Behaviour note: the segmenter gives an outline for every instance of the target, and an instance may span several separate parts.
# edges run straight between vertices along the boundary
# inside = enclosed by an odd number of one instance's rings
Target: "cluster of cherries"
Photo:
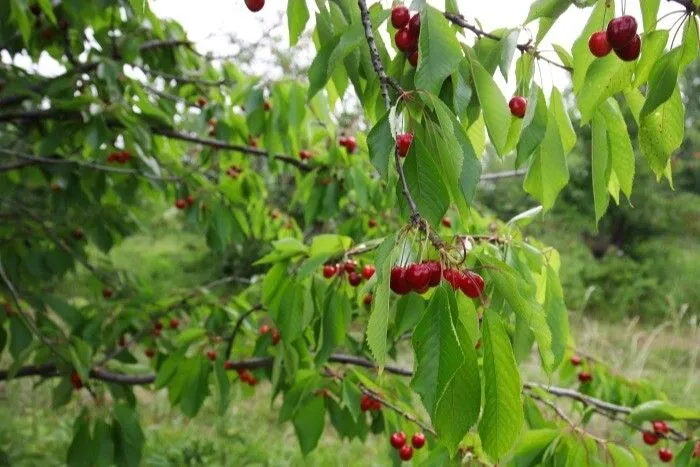
[[[351,154],[355,152],[357,146],[357,142],[355,138],[356,137],[350,136],[341,135],[339,138],[339,144],[344,147],[345,147],[348,153]]]
[[[414,263],[407,266],[395,266],[391,269],[390,284],[392,291],[399,295],[404,295],[413,291],[422,294],[432,287],[438,286],[443,278],[456,290],[460,290],[470,298],[478,298],[483,292],[485,284],[483,279],[478,273],[468,270],[461,271],[453,268],[445,268],[437,261],[425,261],[420,263]]]
[[[360,401],[360,407],[362,412],[373,411],[380,411],[382,405],[380,401],[370,396],[371,395],[364,394]]]
[[[644,443],[651,446],[657,444],[660,438],[666,437],[670,430],[667,424],[663,421],[652,421],[652,430],[646,430],[642,432],[642,436]],[[658,456],[661,461],[665,463],[670,462],[673,458],[673,453],[667,448],[660,448],[658,451]]]
[[[117,163],[122,165],[128,163],[132,156],[128,151],[116,151],[111,153],[110,153],[106,160],[109,163]]]
[[[416,68],[418,61],[418,41],[420,33],[420,14],[418,13],[411,16],[409,9],[402,5],[392,8],[391,19],[392,25],[398,30],[395,34],[394,38],[397,48],[407,55],[409,63]]]
[[[588,371],[580,371],[577,376],[580,383],[584,383],[583,384],[591,382],[593,378],[592,373]],[[571,364],[576,367],[580,366],[582,362],[582,358],[578,355],[573,355],[570,359]]]
[[[194,199],[192,195],[187,195],[185,198],[181,198],[177,199],[175,203],[175,207],[180,210],[183,210],[189,207],[194,203]]]
[[[410,149],[413,139],[413,133],[405,133],[397,136],[396,143],[398,153],[400,157],[406,157]]]
[[[593,33],[589,39],[589,49],[592,54],[597,57],[603,57],[608,55],[612,49],[618,57],[625,61],[634,61],[639,57],[641,48],[641,39],[637,32],[637,20],[632,16],[628,15],[620,16],[609,21],[606,31],[600,31]]]
[[[393,448],[397,450],[400,458],[404,461],[409,461],[413,456],[413,448],[420,449],[425,445],[426,439],[424,434],[420,432],[413,434],[411,441],[412,446],[406,443],[407,439],[405,433],[401,432],[394,432],[390,438],[390,442]]]
[[[264,335],[269,334],[271,335],[272,343],[273,345],[277,345],[281,338],[281,335],[279,329],[274,329],[266,324],[262,324],[259,329],[260,336]]]
[[[374,266],[370,264],[367,264],[362,267],[361,273],[356,272],[359,265],[356,260],[350,259],[341,264],[325,264],[322,271],[324,277],[328,279],[336,275],[341,275],[347,272],[348,282],[352,287],[356,287],[360,285],[363,280],[369,280],[374,274],[376,270]]]

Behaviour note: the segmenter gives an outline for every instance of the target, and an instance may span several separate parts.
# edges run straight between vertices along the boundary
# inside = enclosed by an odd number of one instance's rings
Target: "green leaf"
[[[623,447],[609,442],[606,446],[611,458],[613,462],[616,467],[637,467],[638,465],[634,456],[632,453]]]
[[[609,159],[611,165],[610,169],[615,175],[621,189],[628,199],[631,197],[632,188],[635,171],[635,161],[633,148],[631,143],[628,129],[622,113],[616,100],[611,98],[601,106],[600,111],[604,118],[607,131]]]
[[[506,34],[501,40],[501,55],[499,65],[498,65],[504,79],[507,81],[510,68],[516,48],[520,30],[518,29],[513,29]]]
[[[526,431],[511,456],[509,465],[516,467],[526,467],[539,465],[545,451],[553,442],[559,434],[559,430],[553,429],[537,429]]]
[[[434,94],[438,94],[444,80],[456,70],[463,56],[461,47],[453,31],[442,13],[432,7],[428,6],[421,11],[421,25],[419,41],[419,54],[420,58],[415,76],[415,86],[419,89],[424,89]]]
[[[660,4],[660,0],[645,0],[640,2],[641,7],[644,31],[646,33],[653,31],[656,27],[658,12]],[[643,42],[647,40],[645,35]]]
[[[628,416],[628,421],[635,424],[640,424],[641,422],[655,420],[685,420],[700,421],[700,409],[684,407],[678,406],[666,401],[654,400],[637,405]]]
[[[663,53],[669,36],[669,31],[664,29],[660,29],[644,35],[642,40],[641,55],[637,62],[637,66],[635,74],[634,87],[638,87],[648,81],[652,68],[657,62]]]
[[[553,25],[557,18],[563,14],[568,9],[572,2],[572,0],[536,0],[531,6],[528,16],[525,22],[526,24],[536,18],[540,18],[539,27],[536,39],[536,43],[539,43]]]
[[[511,115],[505,98],[489,73],[473,58],[470,62],[476,90],[479,101],[481,104],[486,127],[490,138],[499,155],[504,156],[503,150],[506,146],[511,118]]]
[[[53,6],[52,5],[51,0],[38,0],[37,2],[41,9],[43,14],[55,25],[57,24],[57,20],[53,10]]]
[[[416,366],[411,386],[421,397],[422,402],[429,414],[442,444],[454,455],[457,446],[472,425],[477,421],[480,407],[480,387],[476,354],[463,324],[458,318],[457,306],[453,291],[443,284],[435,291],[423,317],[416,327],[412,337]],[[455,417],[454,413],[459,413],[460,417]]]
[[[25,324],[17,315],[13,314],[10,318],[9,330],[10,338],[9,350],[10,354],[14,359],[18,359],[23,351],[31,344],[33,338],[32,334]]]
[[[115,456],[117,465],[122,466],[135,467],[140,465],[144,440],[144,435],[139,424],[137,416],[133,409],[125,405],[118,405],[113,408],[115,439]]]
[[[577,95],[577,102],[581,115],[581,120],[582,124],[588,123],[592,117],[596,109],[610,96],[631,86],[631,80],[635,66],[634,62],[627,62],[621,61],[614,53],[607,56],[596,60],[590,67],[585,77],[585,81]]]
[[[58,314],[67,325],[72,328],[82,322],[82,317],[80,311],[79,311],[71,305],[60,298],[55,296],[44,296],[43,299],[44,303],[52,309],[57,314]]]
[[[216,385],[219,391],[218,396],[218,412],[220,416],[225,414],[230,402],[230,392],[231,386],[230,381],[223,366],[215,364],[214,366],[214,370]]]
[[[556,44],[552,44],[553,48],[557,54],[563,65],[567,67],[573,68],[573,56],[565,49],[561,46]]]
[[[329,287],[326,293],[328,294],[326,298],[323,313],[321,328],[321,344],[316,356],[316,365],[318,366],[326,362],[331,353],[345,340],[345,326],[346,320],[350,315],[350,305],[346,296],[337,293],[334,289]]]
[[[369,150],[370,160],[379,173],[382,179],[386,180],[388,176],[390,165],[393,160],[395,142],[392,136],[389,118],[390,113],[388,110],[371,129],[367,137],[367,142]]]
[[[561,122],[558,122],[553,109],[549,110],[546,132],[541,144],[537,149],[530,165],[523,184],[524,190],[538,200],[546,211],[552,208],[559,193],[569,181],[569,173],[566,161],[566,155],[562,146],[562,138],[559,133],[559,126]]]
[[[517,145],[517,155],[515,163],[516,168],[520,167],[527,161],[543,140],[547,129],[549,114],[544,94],[541,88],[535,84],[532,89],[528,103],[528,109],[523,123],[524,127]]]
[[[367,325],[366,338],[368,346],[381,372],[384,366],[387,352],[387,336],[389,317],[390,279],[390,271],[395,259],[396,234],[388,235],[377,249],[375,263],[376,273],[375,271],[376,283],[371,312]]]
[[[23,39],[25,45],[29,46],[31,34],[31,27],[29,18],[27,14],[28,10],[26,6],[22,0],[10,0],[10,17],[14,19]]]
[[[323,397],[310,397],[310,401],[298,410],[293,420],[294,427],[302,452],[305,456],[311,452],[316,446],[323,432],[325,420],[325,407]]]
[[[608,183],[610,177],[611,167],[610,156],[608,144],[608,132],[605,119],[601,112],[595,112],[591,125],[592,137],[592,147],[591,151],[592,163],[592,177],[594,206],[596,222],[600,220],[607,209],[609,204]]]
[[[678,79],[679,65],[682,49],[681,47],[677,47],[657,60],[650,71],[647,95],[639,115],[640,121],[649,115],[670,98],[677,84]]]
[[[108,467],[114,464],[115,454],[115,449],[114,440],[112,434],[112,427],[103,420],[99,419],[95,421],[93,441],[97,450],[96,461],[93,465],[96,467]]]
[[[564,154],[568,155],[574,147],[576,143],[577,137],[568,114],[563,98],[559,90],[553,86],[550,97],[550,106],[554,119],[558,126],[559,134],[561,138]]]
[[[342,35],[337,35],[322,45],[312,62],[308,70],[309,87],[307,93],[307,99],[310,100],[323,88],[330,78],[333,71],[329,66],[330,58],[340,41]]]
[[[547,324],[551,331],[552,339],[552,351],[554,358],[553,367],[557,367],[562,361],[566,352],[569,336],[569,328],[568,311],[564,299],[562,287],[558,276],[555,270],[549,264],[546,267],[546,289],[543,307],[545,311]]]
[[[210,361],[202,355],[186,360],[186,364],[180,364],[179,371],[185,371],[186,378],[182,385],[184,389],[181,394],[180,403],[180,407],[183,413],[189,417],[194,417],[199,411],[204,401],[209,394],[209,375],[212,366]]]
[[[289,0],[287,7],[287,14],[290,42],[290,46],[295,46],[309,19],[309,11],[305,0]]]
[[[581,33],[574,43],[572,50],[573,60],[573,75],[572,80],[575,93],[579,94],[583,85],[587,81],[586,77],[590,66],[595,61],[601,60],[591,54],[588,47],[588,42],[591,35],[595,32],[600,30],[601,26],[605,24],[605,18],[609,20],[611,13],[615,11],[615,2],[612,0],[598,0],[598,1]],[[614,54],[610,54],[608,58],[613,58],[619,61]]]
[[[92,465],[96,456],[95,447],[90,430],[90,420],[84,411],[77,418],[74,425],[74,435],[71,443],[68,449],[67,456],[67,465],[72,466],[77,466],[81,467],[87,465]]]
[[[449,206],[450,200],[450,194],[443,178],[443,173],[435,160],[441,157],[441,154],[435,154],[429,150],[420,138],[414,137],[409,154],[406,158],[403,167],[407,183],[410,188],[410,192],[421,215],[432,225],[438,224]]]
[[[503,457],[513,446],[520,434],[524,419],[522,406],[520,377],[509,338],[501,319],[494,311],[487,309],[484,314],[482,333],[484,389],[484,407],[478,429],[483,448],[489,455],[497,460]]]
[[[697,14],[688,18],[686,22],[682,47],[683,49],[682,55],[680,59],[679,74],[681,74],[685,71],[686,67],[699,58],[700,54],[700,46],[697,41],[700,41],[700,34],[698,28]]]
[[[346,236],[334,234],[322,234],[314,237],[308,251],[308,255],[312,257],[322,255],[336,255],[344,253],[352,244],[352,238]]]

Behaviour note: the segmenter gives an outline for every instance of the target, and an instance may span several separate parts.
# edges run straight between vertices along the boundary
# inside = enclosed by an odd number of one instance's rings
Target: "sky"
[[[203,52],[212,51],[216,56],[234,51],[224,36],[233,33],[253,44],[285,12],[287,0],[268,0],[264,8],[258,13],[248,12],[243,0],[199,0],[195,2],[182,0],[150,0],[151,9],[159,15],[175,19],[183,25],[189,36]],[[476,17],[486,30],[504,27],[517,27],[525,20],[532,0],[456,0],[460,11],[473,24]],[[543,41],[540,48],[547,56],[556,59],[556,54],[552,52],[552,43],[558,44],[569,50],[587,21],[591,9],[579,9],[572,6],[555,24]],[[569,83],[569,73],[543,63],[541,83],[547,92],[553,84],[560,88],[566,88]],[[641,28],[640,0],[627,0],[626,13],[637,17]],[[681,9],[680,5],[670,2],[662,1],[659,17],[669,12]],[[444,9],[444,0],[428,0],[428,3],[439,9]],[[661,27],[669,27],[678,16],[674,16],[660,23]],[[473,34],[467,31],[466,35],[460,39],[470,43],[474,40]],[[501,79],[499,84],[508,91],[515,87],[514,83],[507,84]],[[311,13],[316,8],[314,0],[306,0]],[[382,0],[381,4],[386,8],[392,7],[392,0]],[[519,42],[526,42],[529,34],[523,30]],[[535,34],[537,25],[536,21],[527,27]],[[621,13],[618,1],[617,14]],[[368,5],[375,2],[368,0]],[[287,40],[285,23],[284,32]],[[309,22],[307,30],[312,26]]]

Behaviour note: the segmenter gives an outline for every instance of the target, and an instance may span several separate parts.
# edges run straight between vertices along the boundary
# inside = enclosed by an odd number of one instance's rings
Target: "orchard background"
[[[0,465],[397,465],[404,461],[420,465],[699,465],[700,400],[697,373],[700,254],[698,0],[639,1],[537,0],[517,22],[486,30],[463,1],[368,4],[365,0],[288,0],[284,14],[261,0],[233,1],[236,17],[251,23],[265,17],[265,34],[253,43],[231,36],[231,53],[219,55],[203,50],[176,21],[156,16],[146,0],[12,0],[0,2],[0,332]],[[584,15],[572,43],[551,43],[547,33],[570,14]]]

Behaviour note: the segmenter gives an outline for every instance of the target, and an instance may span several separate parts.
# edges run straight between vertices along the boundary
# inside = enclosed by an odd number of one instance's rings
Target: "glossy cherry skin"
[[[390,440],[390,442],[392,446],[396,449],[400,449],[402,447],[406,444],[406,437],[405,433],[401,432],[395,432],[391,435]]]
[[[177,199],[175,203],[175,207],[178,209],[182,210],[186,208],[187,204],[185,199]]]
[[[311,158],[312,156],[312,155],[311,151],[307,150],[301,150],[299,153],[300,158],[303,160],[307,160]]]
[[[415,37],[417,38],[419,36],[421,23],[420,17],[420,13],[416,13],[410,20],[409,22],[408,29],[411,34]]]
[[[653,421],[652,423],[653,429],[655,433],[666,434],[670,433],[669,432],[669,428],[667,424],[663,421]]]
[[[245,0],[245,3],[248,9],[252,12],[257,12],[261,10],[264,6],[265,4],[265,0]]]
[[[363,267],[362,272],[362,276],[365,280],[369,280],[375,273],[376,270],[374,266],[369,264],[367,264]]]
[[[80,390],[83,386],[82,380],[81,379],[77,371],[73,371],[70,377],[71,383],[76,390]]]
[[[442,277],[442,269],[440,263],[437,261],[428,261],[425,263],[427,268],[430,272],[430,276],[429,285],[430,287],[434,287],[439,285]]]
[[[113,296],[113,292],[111,289],[107,288],[105,289],[104,289],[102,293],[104,298],[107,299],[111,298]]]
[[[424,434],[420,432],[416,433],[412,436],[412,444],[415,449],[419,449],[423,447],[425,445],[426,439]]]
[[[573,355],[570,360],[571,364],[574,366],[578,366],[581,364],[582,360],[580,356],[578,355]]]
[[[391,14],[391,22],[394,28],[398,29],[402,29],[409,23],[410,17],[410,13],[407,7],[400,5],[393,8]]]
[[[452,225],[452,223],[449,217],[443,217],[441,221],[442,225],[445,227],[450,228]]]
[[[658,441],[658,437],[655,433],[648,431],[644,431],[643,434],[643,442],[648,445],[655,445]]]
[[[272,340],[272,344],[276,346],[279,342],[281,338],[281,335],[279,330],[277,329],[273,329],[271,333]]]
[[[443,276],[446,281],[451,285],[453,289],[457,290],[460,289],[461,281],[461,273],[454,269],[449,268],[443,270]]]
[[[583,371],[578,374],[578,378],[581,383],[587,383],[591,381],[592,379],[592,374],[589,372]]]
[[[408,60],[411,65],[415,68],[418,64],[419,54],[418,50],[414,50],[408,57]]]
[[[365,412],[371,409],[373,405],[372,399],[366,394],[362,396],[360,403],[360,407],[363,412]]]
[[[413,133],[405,133],[397,136],[397,141],[396,143],[399,155],[405,158],[408,153],[413,140]]]
[[[639,35],[635,35],[634,37],[628,44],[621,48],[615,49],[615,52],[618,57],[624,61],[634,61],[640,56],[641,48],[641,39]]]
[[[217,357],[217,352],[213,350],[209,350],[206,355],[207,355],[207,358],[211,361],[215,361]]]
[[[329,278],[333,277],[337,272],[338,268],[336,266],[332,265],[325,265],[323,268],[323,276],[328,279]]]
[[[523,118],[526,112],[527,104],[526,99],[521,96],[513,96],[509,102],[509,107],[512,115],[518,118]]]
[[[483,292],[484,288],[484,281],[482,277],[478,274],[472,271],[464,271],[460,279],[460,288],[464,294],[471,298],[476,298],[480,296]]]
[[[407,53],[413,51],[417,46],[417,42],[416,37],[411,34],[408,29],[404,28],[396,32],[394,37],[396,45],[400,50]]]
[[[259,334],[262,335],[269,333],[271,330],[270,326],[266,324],[264,324],[259,327]]]
[[[610,45],[614,49],[618,49],[624,47],[633,40],[637,32],[637,22],[635,18],[629,15],[613,18],[609,23],[606,32],[607,39]]]
[[[353,270],[352,272],[350,272],[348,276],[348,280],[349,284],[353,287],[357,287],[362,281],[362,276]]]
[[[396,266],[392,268],[390,276],[390,286],[392,290],[397,294],[401,295],[405,295],[411,291],[411,287],[406,278],[406,268],[400,266]]]
[[[357,145],[356,139],[353,137],[347,137],[346,143],[345,146],[347,150],[347,152],[351,154],[354,153],[355,149],[356,149]]]
[[[424,263],[414,263],[407,268],[405,277],[411,288],[422,293],[423,290],[428,288],[431,277],[431,269]]]
[[[606,31],[599,31],[592,34],[590,38],[588,43],[590,52],[596,57],[600,58],[605,56],[609,54],[612,49],[612,47],[608,41]]]
[[[413,448],[409,445],[403,445],[399,450],[399,457],[404,461],[408,461],[412,458],[413,454]]]
[[[226,360],[223,365],[223,368],[226,370],[232,370],[234,367],[234,365],[232,361],[230,360]]]
[[[658,452],[658,456],[661,461],[665,463],[666,463],[670,462],[673,458],[673,454],[669,449],[665,448],[660,448]]]

